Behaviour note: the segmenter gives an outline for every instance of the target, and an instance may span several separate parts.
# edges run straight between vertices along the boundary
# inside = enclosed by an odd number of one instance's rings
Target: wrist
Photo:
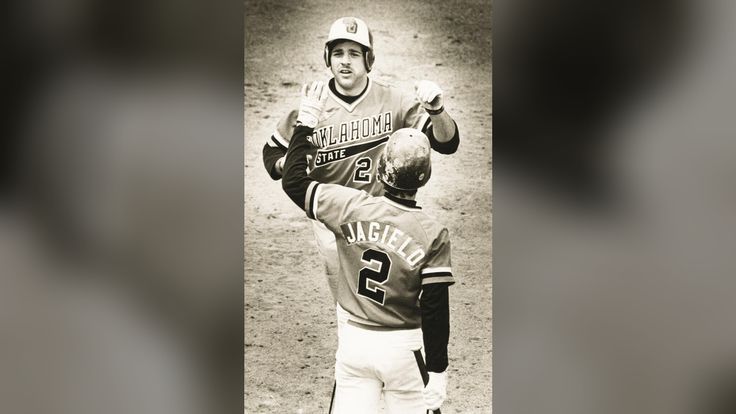
[[[430,115],[438,115],[444,112],[444,104],[437,109],[431,109],[425,108],[425,111]]]
[[[318,122],[318,118],[310,114],[302,114],[300,113],[297,119],[297,127],[300,126],[308,127],[309,128],[315,128]]]
[[[307,135],[311,134],[314,130],[315,127],[303,122],[303,121],[298,119],[296,123],[294,132],[294,136],[298,136],[303,134],[301,133],[306,133],[306,136]]]

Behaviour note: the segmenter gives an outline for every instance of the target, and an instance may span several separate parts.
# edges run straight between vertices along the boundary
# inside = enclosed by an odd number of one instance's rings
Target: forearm
[[[435,131],[435,125],[433,124],[429,126],[426,132],[427,137],[429,138],[432,149],[437,152],[443,154],[452,154],[457,151],[459,144],[459,130],[454,120],[451,119],[453,134],[449,140],[442,142],[436,137],[437,133]],[[442,114],[435,116],[439,118]]]
[[[456,124],[446,110],[443,110],[442,112],[436,115],[429,115],[432,123],[434,136],[437,141],[441,143],[449,142],[455,135],[456,131]]]
[[[308,177],[307,172],[308,165],[306,156],[311,148],[311,144],[307,141],[307,137],[312,133],[313,129],[305,126],[298,126],[295,130],[288,149],[284,163],[282,183],[282,188],[297,206],[305,210],[305,200],[309,184],[314,181]]]
[[[447,345],[448,347],[450,326],[449,321],[449,301],[448,284],[438,284],[426,285],[423,290],[420,302],[422,317],[422,327],[425,352],[428,371],[435,372],[444,372],[448,366]]]

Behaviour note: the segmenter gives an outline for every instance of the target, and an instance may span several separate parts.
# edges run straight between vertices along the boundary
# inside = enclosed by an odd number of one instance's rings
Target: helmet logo
[[[353,18],[346,18],[342,20],[345,25],[346,31],[349,33],[355,34],[357,31],[357,23],[355,19]]]

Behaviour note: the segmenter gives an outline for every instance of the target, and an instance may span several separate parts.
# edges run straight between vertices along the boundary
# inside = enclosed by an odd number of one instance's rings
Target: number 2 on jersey
[[[371,175],[372,159],[367,157],[358,159],[355,163],[355,167],[353,179],[354,182],[371,183]]]
[[[361,260],[368,265],[360,269],[359,276],[357,294],[365,297],[381,305],[384,305],[386,291],[375,285],[382,285],[388,280],[391,263],[390,257],[385,252],[368,248],[362,255]],[[374,262],[378,262],[378,268],[376,269],[370,267]],[[369,287],[369,281],[373,282]]]

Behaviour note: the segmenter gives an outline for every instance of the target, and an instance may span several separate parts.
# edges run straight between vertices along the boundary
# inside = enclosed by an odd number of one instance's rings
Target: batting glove
[[[433,410],[439,409],[446,397],[447,377],[446,371],[441,373],[429,372],[429,381],[423,391],[424,402],[428,410]]]
[[[433,111],[438,110],[443,107],[442,90],[436,83],[427,80],[423,80],[415,83],[415,90],[417,99],[424,108]]]
[[[328,87],[321,81],[311,82],[311,85],[304,85],[302,89],[302,96],[297,122],[314,129],[317,124],[325,106],[328,94]]]

